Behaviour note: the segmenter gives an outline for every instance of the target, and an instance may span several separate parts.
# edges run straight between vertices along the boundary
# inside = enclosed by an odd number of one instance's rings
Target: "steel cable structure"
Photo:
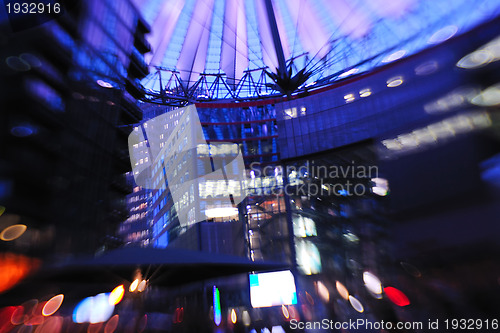
[[[500,6],[496,1],[431,1],[405,0],[394,2],[379,0],[358,0],[354,1],[338,0],[230,0],[136,0],[136,4],[144,14],[152,29],[149,41],[153,49],[145,58],[150,73],[141,83],[145,92],[145,101],[166,105],[179,106],[198,101],[227,100],[243,101],[291,94],[329,84],[402,58],[444,41],[453,36],[467,31],[478,24],[498,15]]]

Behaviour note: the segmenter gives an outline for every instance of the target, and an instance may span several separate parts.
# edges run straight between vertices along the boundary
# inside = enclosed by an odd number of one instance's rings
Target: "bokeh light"
[[[25,277],[29,274],[35,271],[40,265],[40,261],[36,259],[29,258],[23,255],[9,253],[0,254],[0,293],[5,291],[11,288],[21,281]]]
[[[139,284],[137,288],[137,289],[139,292],[143,292],[146,288],[147,284],[147,281],[146,280],[142,280]]]
[[[343,284],[338,281],[336,281],[336,288],[341,297],[348,301],[349,298],[349,293],[347,289]]]
[[[110,293],[109,300],[110,305],[115,305],[119,303],[123,298],[125,291],[124,287],[125,286],[121,285],[117,287]]]
[[[130,293],[131,292],[134,292],[137,288],[139,284],[139,279],[135,279],[131,284],[129,288]]]
[[[119,321],[119,315],[117,314],[110,318],[106,324],[104,329],[104,333],[113,333],[116,329],[118,327]]]
[[[231,311],[231,322],[234,324],[236,324],[237,320],[237,315],[235,310],[234,307]]]
[[[402,307],[410,304],[410,302],[407,296],[401,291],[393,287],[384,287],[384,292],[390,301],[397,305]]]
[[[22,236],[27,229],[27,226],[23,224],[16,224],[8,227],[3,230],[0,234],[0,239],[4,241],[11,241],[16,239]]]
[[[95,324],[96,323],[101,323],[106,321],[112,316],[114,309],[114,305],[109,304],[109,294],[102,293],[92,297],[87,297],[76,306],[73,313],[73,321],[76,323],[83,323],[87,322]]]
[[[364,272],[363,275],[363,280],[365,284],[365,287],[372,293],[377,295],[382,293],[382,288],[381,281],[372,273],[368,272]]]
[[[42,311],[42,315],[45,316],[50,316],[56,312],[60,307],[61,306],[64,299],[64,294],[60,294],[53,297],[49,300],[46,303],[43,307]]]
[[[364,312],[364,308],[360,301],[356,298],[353,296],[349,296],[349,301],[351,305],[356,311],[360,313]]]

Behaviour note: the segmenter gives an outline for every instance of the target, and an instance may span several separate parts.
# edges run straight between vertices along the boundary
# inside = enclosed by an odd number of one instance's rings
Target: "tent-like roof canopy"
[[[152,29],[149,38],[153,51],[146,56],[146,61],[151,67],[151,74],[141,82],[152,96],[161,92],[163,97],[189,97],[194,100],[215,99],[261,98],[268,95],[289,93],[308,86],[327,84],[331,82],[399,59],[462,33],[500,13],[500,2],[492,0],[471,1],[467,0],[400,0],[396,1],[376,0],[135,0]]]

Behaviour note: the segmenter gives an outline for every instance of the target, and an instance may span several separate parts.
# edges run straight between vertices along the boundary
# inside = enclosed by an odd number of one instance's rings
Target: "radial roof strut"
[[[277,73],[286,73],[286,64],[282,45],[278,29],[273,7],[271,0],[264,0],[265,2],[268,19],[273,39],[275,50],[277,56],[278,64]]]

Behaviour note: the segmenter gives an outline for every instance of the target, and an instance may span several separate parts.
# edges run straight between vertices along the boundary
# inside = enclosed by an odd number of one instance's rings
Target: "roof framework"
[[[414,53],[466,31],[479,24],[500,14],[500,3],[486,0],[475,1],[461,0],[450,2],[446,0],[425,1],[419,0],[404,0],[388,2],[384,0],[140,0],[135,0],[152,27],[152,32],[149,39],[153,50],[146,58],[151,73],[142,81],[146,94],[145,101],[176,106],[198,101],[217,100],[249,100],[289,94],[314,87],[326,85],[352,75],[364,72]]]

